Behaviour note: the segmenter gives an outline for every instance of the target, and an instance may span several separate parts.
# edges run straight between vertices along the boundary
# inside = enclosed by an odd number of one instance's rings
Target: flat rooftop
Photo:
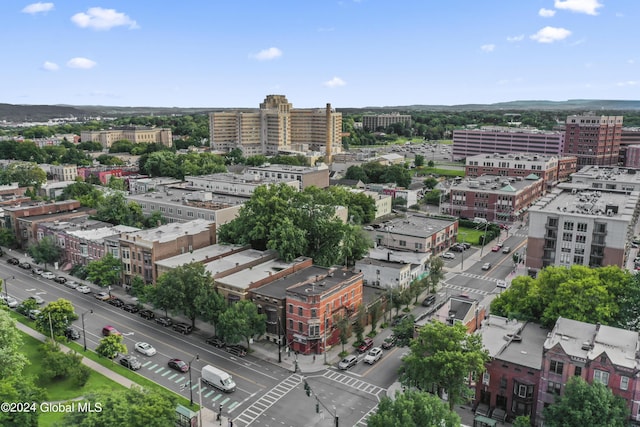
[[[238,289],[248,289],[252,284],[265,279],[274,274],[286,269],[291,268],[302,261],[306,260],[306,258],[299,258],[290,262],[286,262],[280,259],[271,259],[259,264],[255,265],[250,268],[245,268],[235,273],[216,279],[218,283],[234,287]],[[266,293],[262,293],[262,289],[272,284],[265,284],[259,288],[258,293],[263,295],[272,296]],[[271,283],[277,282],[283,279],[279,279]],[[277,296],[273,296],[275,298],[281,298]],[[232,256],[226,258],[232,258]]]
[[[532,212],[543,212],[547,213],[570,214],[594,217],[610,218],[631,221],[640,193],[636,192],[629,194],[601,191],[556,188],[539,199],[533,206],[528,209]]]
[[[123,236],[123,240],[133,241],[135,237],[135,242],[157,242],[162,243],[175,240],[179,237],[186,235],[195,235],[210,230],[212,222],[202,219],[197,219],[188,222],[180,223],[175,222],[151,229],[127,233]]]
[[[191,252],[178,255],[168,258],[156,261],[156,265],[168,268],[175,268],[193,262],[198,262],[207,263],[209,259],[211,259],[222,256],[225,254],[241,249],[243,247],[239,245],[232,245],[214,244],[203,248],[194,250]]]
[[[451,191],[458,191],[456,190],[466,191],[498,193],[512,194],[521,191],[541,179],[540,175],[531,174],[526,177],[510,177],[491,175],[483,175],[476,178],[467,178],[455,184],[451,187]]]
[[[425,238],[430,236],[452,225],[456,221],[452,220],[444,220],[420,215],[408,214],[406,218],[396,218],[383,223],[381,228],[370,232],[376,234],[389,232],[395,234],[420,237]]]
[[[640,170],[631,168],[615,167],[608,168],[596,166],[586,166],[571,175],[572,182],[577,183],[589,181],[610,181],[620,183],[628,183],[638,185],[640,185]]]

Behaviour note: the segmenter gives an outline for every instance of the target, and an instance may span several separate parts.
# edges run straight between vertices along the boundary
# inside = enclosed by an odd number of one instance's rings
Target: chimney
[[[332,127],[331,122],[332,124],[331,104],[327,102],[326,107],[326,145],[325,164],[329,165],[332,161],[332,137],[331,139],[332,131]]]

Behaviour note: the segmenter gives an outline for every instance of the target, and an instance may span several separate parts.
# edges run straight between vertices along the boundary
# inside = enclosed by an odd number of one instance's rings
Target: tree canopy
[[[231,304],[227,310],[220,314],[218,321],[217,328],[218,334],[228,342],[234,343],[244,339],[250,349],[250,338],[264,334],[266,330],[266,315],[258,313],[257,307],[253,302],[246,300],[242,300],[235,303]]]
[[[392,426],[415,427],[433,426],[446,427],[459,427],[461,422],[459,415],[449,409],[441,399],[434,395],[429,393],[416,391],[406,391],[402,393],[396,392],[395,400],[385,397],[380,401],[377,411],[368,418],[367,423],[367,427],[385,427]]]
[[[598,323],[616,327],[638,330],[638,308],[640,304],[640,278],[616,266],[607,266],[593,269],[586,266],[574,265],[568,268],[551,266],[542,270],[536,279],[526,276],[521,276],[514,279],[509,289],[501,293],[491,304],[491,312],[497,315],[525,320],[539,320],[546,328],[551,328],[560,316],[583,322]]]
[[[453,410],[454,405],[463,401],[468,389],[468,379],[472,372],[483,372],[485,363],[489,360],[488,353],[483,348],[481,336],[472,334],[468,334],[465,326],[459,322],[451,326],[438,321],[432,321],[420,329],[417,337],[411,341],[411,352],[403,360],[403,371],[400,379],[403,385],[410,387],[415,386],[423,390],[429,390],[434,385],[438,391],[443,390],[447,391],[449,402],[449,408]]]
[[[13,320],[7,310],[0,309],[0,347],[3,361],[0,365],[0,384],[8,378],[21,372],[25,365],[29,364],[28,360],[21,350],[22,344],[22,337],[15,324],[15,320]]]
[[[56,340],[63,338],[66,329],[73,321],[79,319],[72,304],[69,300],[60,298],[60,299],[51,302],[42,308],[41,315],[36,318],[35,324],[35,328],[46,336],[49,336],[52,332]]]
[[[96,284],[102,287],[113,286],[117,285],[121,279],[122,263],[119,259],[114,257],[111,253],[107,253],[103,258],[91,261],[86,265],[87,279]]]
[[[544,409],[544,425],[551,427],[619,427],[628,426],[629,411],[624,399],[614,395],[608,387],[598,382],[590,385],[579,376],[575,376],[570,378],[565,387],[563,395],[553,404]]]
[[[51,264],[59,260],[61,256],[62,250],[56,243],[53,236],[45,236],[36,243],[31,245],[27,249],[27,251],[32,258],[38,263],[43,263],[46,269],[47,264]]]
[[[250,244],[257,249],[275,249],[283,260],[290,261],[300,256],[307,256],[313,258],[315,263],[327,266],[352,262],[363,257],[370,244],[367,237],[359,231],[359,227],[343,223],[335,214],[336,199],[347,201],[348,197],[340,192],[323,192],[313,188],[298,192],[284,184],[258,187],[249,201],[244,204],[236,219],[220,227],[218,236],[221,242],[239,244]],[[369,205],[360,199],[354,199],[349,202],[363,219],[369,215]]]

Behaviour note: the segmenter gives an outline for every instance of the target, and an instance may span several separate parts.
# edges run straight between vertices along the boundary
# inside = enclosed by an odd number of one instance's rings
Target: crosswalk
[[[296,387],[302,382],[303,378],[301,375],[296,374],[292,374],[265,394],[234,419],[234,424],[241,427],[250,425],[254,421],[289,392]]]
[[[189,376],[171,369],[166,366],[155,363],[151,360],[142,364],[143,368],[169,380],[174,382],[180,391],[184,391],[193,392],[194,396],[198,396],[198,391],[202,396],[202,402],[210,401],[212,405],[221,405],[225,408],[226,412],[232,412],[241,402],[233,400],[231,396],[223,392],[207,386],[203,382],[200,388],[196,377],[192,385],[189,381]]]
[[[324,372],[323,377],[335,381],[352,388],[374,395],[378,395],[378,394],[386,391],[386,389],[380,387],[366,382],[349,375],[347,375],[341,372],[332,370],[333,369],[328,369]]]
[[[489,294],[489,292],[477,289],[447,283],[443,283],[443,287],[459,291],[462,293],[475,293],[480,295],[485,296]]]
[[[498,278],[488,277],[470,273],[464,272],[463,272],[458,274],[458,275],[466,277],[475,278],[473,279],[481,280],[497,282]]]

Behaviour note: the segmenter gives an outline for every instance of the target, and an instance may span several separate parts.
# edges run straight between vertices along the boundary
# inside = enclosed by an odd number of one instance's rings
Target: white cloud
[[[507,39],[508,42],[516,42],[521,41],[523,40],[525,36],[523,35],[518,35],[516,36],[508,36]]]
[[[554,5],[555,9],[560,9],[567,10],[572,12],[583,13],[590,15],[598,15],[597,9],[604,6],[597,0],[555,0]]]
[[[562,40],[566,38],[571,35],[571,31],[567,30],[568,29],[547,26],[541,29],[535,34],[531,35],[530,38],[541,43],[552,43],[556,41]]]
[[[76,25],[82,28],[90,28],[96,30],[108,30],[114,27],[123,26],[128,26],[130,30],[139,28],[137,23],[124,13],[118,12],[114,9],[104,9],[100,7],[92,7],[87,10],[87,13],[81,12],[72,16],[71,19]]]
[[[47,71],[57,71],[59,68],[58,64],[49,61],[45,61],[42,65],[42,69],[46,70]]]
[[[33,14],[40,13],[44,13],[50,11],[54,9],[54,3],[45,3],[40,2],[36,3],[30,4],[23,8],[22,11],[24,13]]]
[[[272,48],[265,49],[261,51],[256,54],[250,54],[249,57],[258,60],[262,61],[271,60],[281,57],[283,53],[281,50],[275,47],[270,47]]]
[[[324,82],[324,86],[332,88],[336,87],[345,86],[346,82],[342,79],[338,77],[333,77],[331,80]]]
[[[484,44],[486,45],[483,45],[479,48],[484,52],[493,52],[495,49],[495,44]]]
[[[635,81],[631,80],[632,81],[619,82],[618,81],[617,86],[622,86],[620,87],[627,86],[636,86],[640,83],[639,81]]]
[[[85,69],[90,69],[96,66],[98,64],[97,63],[87,58],[80,57],[76,57],[69,60],[66,65],[70,68]]]
[[[550,9],[542,8],[541,8],[538,13],[540,17],[552,17],[555,15],[556,11]]]

